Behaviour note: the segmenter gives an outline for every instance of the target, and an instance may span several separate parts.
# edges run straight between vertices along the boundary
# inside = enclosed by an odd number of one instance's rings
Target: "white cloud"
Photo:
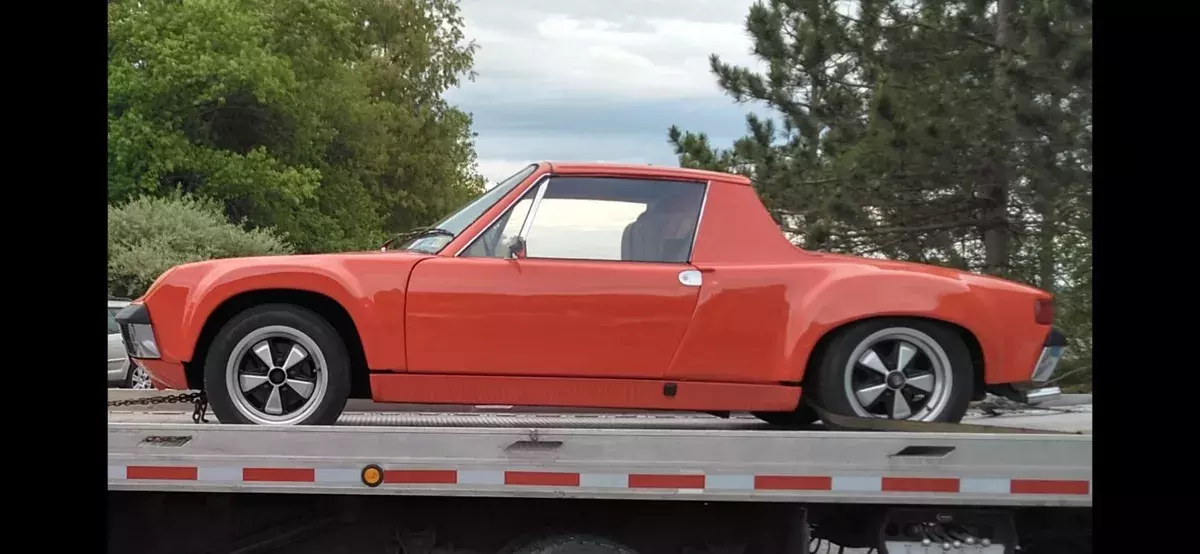
[[[449,99],[475,115],[481,172],[490,180],[500,179],[531,160],[556,159],[673,163],[675,159],[666,141],[666,128],[675,123],[688,130],[705,131],[720,145],[744,133],[745,106],[738,106],[719,89],[709,69],[708,55],[716,53],[728,62],[757,67],[743,24],[752,0],[462,0],[467,36],[478,43],[475,67],[477,78],[452,91]]]

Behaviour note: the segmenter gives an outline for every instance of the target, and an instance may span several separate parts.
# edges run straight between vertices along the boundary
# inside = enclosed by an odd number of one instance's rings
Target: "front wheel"
[[[295,305],[274,304],[259,306],[242,312],[225,324],[214,339],[205,360],[204,381],[209,402],[218,420],[224,423],[271,425],[327,425],[335,423],[345,406],[350,390],[350,361],[343,341],[334,328],[323,318],[310,310]]]
[[[974,386],[975,375],[971,357],[963,341],[955,331],[942,324],[924,320],[905,318],[864,321],[843,330],[832,340],[815,369],[817,401],[825,410],[844,416],[930,422],[959,422],[966,414]]]

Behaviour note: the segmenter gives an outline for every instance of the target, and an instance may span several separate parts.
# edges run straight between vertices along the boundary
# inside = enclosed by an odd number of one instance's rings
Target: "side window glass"
[[[700,183],[619,178],[557,177],[551,179],[542,200],[536,208],[526,240],[527,258],[537,258],[685,263],[689,260],[706,187]]]
[[[108,312],[108,334],[115,334],[120,332],[119,326],[115,320],[114,312],[111,308]]]
[[[538,187],[533,187],[507,212],[488,227],[461,255],[465,257],[493,257],[502,258],[507,256],[509,242],[518,235],[526,219]]]

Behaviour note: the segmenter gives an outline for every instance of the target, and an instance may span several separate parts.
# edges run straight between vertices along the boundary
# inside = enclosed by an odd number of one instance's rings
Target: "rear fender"
[[[795,303],[789,333],[793,347],[786,366],[795,373],[794,382],[802,382],[812,354],[820,341],[832,332],[855,322],[883,317],[916,317],[952,323],[964,328],[977,338],[985,357],[985,366],[993,362],[987,357],[992,350],[990,334],[979,322],[986,321],[990,310],[979,297],[970,293],[969,285],[960,280],[924,274],[876,273],[845,275],[832,272],[828,278],[804,293]]]

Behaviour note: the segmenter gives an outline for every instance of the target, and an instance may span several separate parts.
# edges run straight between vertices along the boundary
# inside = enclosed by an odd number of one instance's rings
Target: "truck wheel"
[[[961,338],[952,330],[938,323],[911,318],[889,318],[858,323],[840,332],[832,340],[816,368],[816,401],[825,409],[838,415],[930,422],[959,422],[967,411],[974,385],[974,372],[971,357]]]
[[[583,535],[554,535],[527,543],[511,551],[511,554],[637,554],[635,550],[621,544],[600,537]],[[508,554],[507,548],[502,554]]]
[[[322,317],[308,309],[289,304],[270,304],[251,308],[235,316],[223,326],[213,340],[205,360],[204,381],[209,403],[219,421],[225,423],[273,425],[334,424],[345,406],[350,390],[350,361],[343,341],[333,327]]]

